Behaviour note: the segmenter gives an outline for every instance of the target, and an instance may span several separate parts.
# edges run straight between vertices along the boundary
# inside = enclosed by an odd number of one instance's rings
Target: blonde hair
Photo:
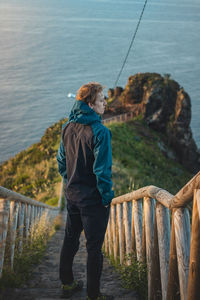
[[[103,90],[103,86],[100,83],[96,82],[90,82],[86,84],[82,86],[81,86],[77,93],[76,98],[76,99],[84,102],[88,104],[89,103],[94,104],[96,100],[97,94]]]

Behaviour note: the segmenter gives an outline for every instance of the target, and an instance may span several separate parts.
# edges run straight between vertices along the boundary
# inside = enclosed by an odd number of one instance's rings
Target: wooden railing
[[[61,201],[59,200],[59,207],[52,207],[43,203],[24,196],[15,192],[9,190],[3,187],[0,187],[0,277],[2,276],[2,272],[4,263],[5,250],[8,243],[9,243],[10,254],[10,264],[11,270],[13,267],[14,259],[16,248],[17,247],[18,253],[22,253],[24,243],[27,241],[31,242],[31,240],[35,233],[41,225],[41,221],[45,224],[45,228],[48,228],[48,226],[52,226],[52,222],[55,217],[59,214],[60,210]]]
[[[111,123],[114,122],[125,122],[129,120],[135,116],[135,113],[133,112],[129,112],[125,113],[118,115],[108,118],[102,120],[102,123],[105,124]]]
[[[145,187],[140,189],[113,199],[111,207],[111,212],[105,239],[104,247],[107,254],[113,257],[117,261],[120,257],[120,264],[126,263],[131,264],[130,260],[125,260],[126,256],[131,258],[130,254],[135,253],[138,261],[142,262],[146,262],[148,273],[148,299],[161,299],[161,294],[163,300],[179,299],[184,300],[195,300],[200,299],[200,172],[189,182],[174,196],[168,192],[160,188],[152,186]],[[192,226],[190,220],[190,215],[187,206],[193,199]]]

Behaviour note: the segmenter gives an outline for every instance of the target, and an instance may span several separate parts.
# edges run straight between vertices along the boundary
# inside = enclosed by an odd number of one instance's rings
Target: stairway
[[[64,225],[51,239],[48,244],[46,253],[41,263],[33,271],[31,280],[29,280],[23,288],[13,289],[8,290],[4,295],[0,296],[0,300],[47,300],[62,299],[61,294],[59,276],[58,270],[59,266],[59,257],[64,235]],[[109,263],[105,257],[101,281],[101,292],[109,294],[113,294],[116,300],[138,300],[139,298],[134,290],[127,290],[121,287],[121,283],[118,275],[113,267]],[[84,286],[83,290],[73,295],[70,299],[82,300],[86,299],[86,261],[87,257],[84,234],[82,232],[80,247],[74,262],[74,273],[75,279],[80,279],[84,281]]]

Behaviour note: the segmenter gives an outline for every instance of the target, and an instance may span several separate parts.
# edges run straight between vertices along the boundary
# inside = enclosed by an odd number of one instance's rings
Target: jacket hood
[[[85,103],[83,101],[77,100],[76,101],[72,108],[71,112],[69,116],[69,122],[71,122],[83,124],[89,125],[93,123],[100,122],[101,122],[101,117],[92,109]]]

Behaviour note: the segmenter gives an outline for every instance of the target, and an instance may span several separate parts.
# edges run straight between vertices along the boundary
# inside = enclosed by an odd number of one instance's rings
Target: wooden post
[[[33,215],[34,220],[34,224],[37,224],[37,216],[38,208],[36,205],[34,208],[34,217]]]
[[[150,287],[148,281],[148,292],[149,290],[148,299],[151,300],[161,300],[162,298],[161,285],[160,266],[159,254],[158,239],[157,220],[156,214],[154,214],[155,219],[154,224],[153,243],[152,259],[151,272],[151,276]]]
[[[190,300],[195,300],[199,298],[200,296],[200,209],[199,211],[200,205],[200,190],[195,190],[194,193],[193,205],[192,224],[191,241],[190,256],[189,271],[188,286],[188,290],[187,299]]]
[[[39,223],[42,216],[43,212],[45,209],[43,207],[39,207]]]
[[[180,291],[181,300],[186,300],[187,298],[187,289],[188,279],[189,263],[190,241],[190,220],[189,213],[187,208],[180,208],[175,210],[174,217],[175,234],[176,242],[176,248],[178,260],[178,271],[179,275]]]
[[[122,264],[124,260],[124,253],[123,236],[122,221],[121,208],[121,204],[117,204],[117,219],[118,229],[119,239],[119,243],[120,259],[120,264]]]
[[[165,207],[161,204],[157,202],[156,211],[157,222],[158,238],[159,251],[160,267],[161,280],[162,292],[162,300],[163,300],[167,299],[167,287],[168,273],[169,259],[170,239],[170,226],[169,209]]]
[[[142,261],[142,201],[140,200],[133,200],[133,209],[135,233],[136,245],[137,260],[140,261]]]
[[[172,213],[171,232],[170,250],[169,263],[168,280],[167,295],[167,299],[170,300],[179,300],[180,298],[180,294],[179,289],[180,291],[179,285],[178,270],[177,257],[176,248],[175,235],[174,220],[174,216],[175,208]]]
[[[119,227],[117,219],[117,205],[115,205],[115,229],[116,243],[116,255],[117,253],[116,257],[120,256],[119,255]]]
[[[132,200],[131,205],[132,203],[132,208],[131,223],[131,248],[132,252],[135,252],[136,247],[135,242],[135,232],[134,217],[134,200]]]
[[[41,213],[41,207],[37,206],[37,222],[39,225]]]
[[[112,242],[111,227],[111,217],[109,214],[109,218],[107,230],[108,247],[107,252],[108,250],[109,255],[112,255]]]
[[[154,228],[154,217],[155,203],[154,199],[148,198],[150,197],[145,197],[144,200],[144,214],[145,216],[144,223],[146,239],[146,256],[147,260],[148,278],[148,299],[150,299],[150,292],[152,288],[152,283],[151,283],[153,279],[152,276],[152,266],[154,262],[153,259],[153,248]]]
[[[123,264],[125,260],[125,229],[123,221],[123,205],[121,205],[122,210],[122,214],[121,218],[122,222],[121,221],[122,225],[122,243],[123,257]]]
[[[111,224],[112,232],[113,252],[115,262],[117,258],[117,254],[116,239],[116,231],[115,227],[116,229],[115,213],[115,206],[113,205],[111,205]]]
[[[104,241],[104,242],[102,247],[107,255],[108,255],[108,226],[105,234]]]
[[[19,239],[18,246],[18,251],[21,255],[22,252],[23,246],[23,239],[24,227],[24,223],[25,219],[24,221],[25,209],[25,204],[21,202],[20,202],[19,206],[18,223],[18,235]]]
[[[3,266],[4,262],[4,258],[6,243],[7,233],[8,229],[9,211],[10,205],[10,201],[4,199],[0,199],[0,279],[2,275]]]
[[[117,260],[117,258],[119,254],[119,231],[118,227],[117,212],[117,206],[115,206],[115,250],[114,248],[116,260]]]
[[[26,204],[25,211],[25,233],[26,241],[28,241],[30,232],[30,220],[31,210],[31,206],[30,204]]]
[[[131,263],[131,261],[129,257],[131,253],[131,246],[130,231],[130,227],[128,215],[128,206],[127,202],[124,202],[123,205],[123,220],[125,232],[126,249],[126,253],[128,260],[127,259],[127,264],[130,265]]]
[[[11,269],[13,269],[14,261],[15,244],[16,236],[17,222],[18,218],[19,202],[11,201],[10,206],[10,261]]]
[[[146,240],[145,225],[145,212],[144,205],[144,201],[145,197],[143,200],[143,215],[142,230],[142,251],[143,261],[145,264],[146,260]]]
[[[35,206],[33,205],[31,205],[31,209],[30,220],[30,233],[31,243],[33,241],[34,235],[34,214]]]

